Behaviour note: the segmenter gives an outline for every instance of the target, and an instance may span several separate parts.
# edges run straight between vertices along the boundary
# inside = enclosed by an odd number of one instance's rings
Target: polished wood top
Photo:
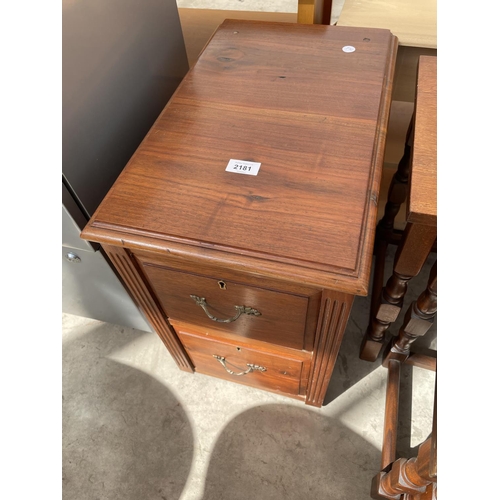
[[[195,64],[199,56],[206,44],[220,24],[226,19],[235,19],[265,21],[294,23],[297,22],[297,13],[281,12],[243,11],[189,8],[178,8],[183,33],[189,65],[191,67]]]
[[[397,39],[387,30],[297,24],[226,20],[214,35],[83,232],[86,239],[196,258],[255,273],[358,294],[367,294],[379,189],[397,43]],[[257,176],[244,175],[226,171],[230,158],[262,163]],[[345,46],[355,46],[355,52],[342,51]]]
[[[411,222],[435,226],[437,222],[437,57],[421,56],[419,61],[415,110],[415,129],[410,184],[410,190],[407,220]]]
[[[398,37],[400,45],[405,46],[437,49],[437,0],[421,0],[417,2],[413,0],[345,0],[341,13],[337,22],[337,26],[354,26],[390,29],[392,33]]]

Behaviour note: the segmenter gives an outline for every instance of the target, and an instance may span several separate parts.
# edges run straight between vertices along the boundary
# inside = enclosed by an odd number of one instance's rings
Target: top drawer
[[[271,289],[268,282],[260,286],[239,281],[233,274],[229,279],[221,269],[216,276],[213,269],[205,273],[172,268],[144,256],[136,255],[162,307],[169,318],[206,328],[301,350],[312,350],[314,333],[320,294],[316,290],[312,295],[292,293],[281,290]]]

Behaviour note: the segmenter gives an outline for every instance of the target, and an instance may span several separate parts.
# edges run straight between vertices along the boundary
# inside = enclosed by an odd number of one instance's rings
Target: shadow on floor
[[[131,500],[146,499],[170,500],[179,498],[187,481],[193,457],[193,433],[187,417],[181,405],[167,388],[150,376],[138,370],[106,358],[110,351],[127,344],[145,333],[116,327],[111,331],[107,325],[95,329],[88,334],[66,341],[63,346],[63,426],[62,430],[63,498],[68,500],[81,499]]]
[[[359,357],[359,351],[362,339],[369,324],[371,293],[366,297],[356,297],[352,309],[341,346],[338,357],[325,398],[323,405],[326,406],[381,365],[381,356],[374,362],[363,361]],[[420,274],[410,281],[402,310],[396,322],[392,324],[386,333],[386,344],[392,336],[396,336],[403,322],[406,311],[409,306],[420,294],[426,288],[429,273],[436,259],[436,254],[431,252]],[[412,349],[424,352],[429,348],[435,349],[437,329],[436,330],[437,317],[436,322],[424,337],[420,338],[412,345]],[[386,258],[384,277],[384,285],[392,273],[392,269],[396,247],[389,246]],[[370,282],[370,292],[373,287]],[[403,392],[406,390],[402,387]]]
[[[317,500],[350,500],[354,498],[369,498],[369,486],[379,464],[381,453],[365,440],[336,420],[306,409],[285,405],[271,405],[256,407],[239,414],[221,432],[212,452],[205,485],[203,500],[247,500],[251,498],[270,500],[303,500],[311,497]]]

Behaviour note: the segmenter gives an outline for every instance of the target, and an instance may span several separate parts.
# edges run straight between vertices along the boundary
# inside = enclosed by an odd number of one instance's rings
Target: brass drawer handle
[[[258,316],[262,314],[257,310],[247,306],[242,306],[238,305],[234,306],[238,313],[234,317],[227,319],[221,319],[217,318],[211,314],[208,310],[208,305],[204,297],[199,297],[195,295],[189,295],[204,311],[209,318],[214,321],[224,323],[229,323],[235,321],[243,314]]]
[[[227,368],[226,363],[226,361],[224,357],[217,355],[214,354],[213,357],[217,359],[222,365],[227,372],[232,375],[239,376],[245,375],[255,370],[259,371],[264,372],[268,369],[267,368],[252,364],[248,363],[247,364],[248,368],[245,372],[236,373],[233,371]]]

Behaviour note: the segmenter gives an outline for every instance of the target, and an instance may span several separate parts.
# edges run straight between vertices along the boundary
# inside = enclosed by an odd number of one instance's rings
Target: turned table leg
[[[426,334],[432,325],[437,311],[437,261],[431,269],[426,290],[410,305],[403,324],[397,337],[393,339],[384,356],[383,364],[388,370],[388,376],[382,452],[381,471],[373,478],[371,493],[373,499],[389,499],[400,500],[402,494],[406,500],[426,499],[431,500],[434,494],[437,477],[436,405],[437,395],[437,388],[434,395],[434,411],[432,435],[419,448],[418,457],[409,459],[401,458],[396,461],[396,446],[399,402],[400,368],[410,357],[410,348],[413,342],[418,338]]]
[[[372,315],[372,313],[378,305],[377,302],[383,286],[383,279],[385,267],[385,260],[387,249],[389,243],[395,244],[399,241],[394,231],[394,222],[402,204],[405,200],[407,196],[409,174],[411,155],[411,145],[413,137],[413,117],[407,132],[407,134],[403,156],[398,164],[398,168],[392,179],[389,189],[383,217],[379,222],[376,229],[376,236],[374,248],[374,271],[372,289],[372,296],[370,310]]]
[[[437,310],[437,260],[430,271],[428,283],[426,290],[420,295],[418,299],[411,304],[405,316],[404,322],[397,336],[390,343],[384,357],[383,363],[384,367],[388,365],[389,360],[396,360],[402,363],[405,362],[410,355],[410,346],[416,339],[426,334],[431,327]]]
[[[437,399],[437,380],[434,396],[434,410],[432,432],[430,437],[419,446],[417,457],[408,459],[402,458],[395,460],[395,452],[389,459],[393,460],[389,463],[382,461],[383,469],[372,479],[371,498],[378,500],[388,499],[401,500],[435,500],[437,488],[437,421],[436,417]],[[401,362],[391,359],[388,365],[390,370],[400,366]],[[384,450],[387,444],[384,439]],[[397,421],[397,408],[395,418]]]
[[[402,204],[406,200],[408,188],[408,184],[413,137],[413,116],[408,129],[405,145],[404,153],[398,165],[397,170],[392,179],[389,189],[383,217],[378,224],[377,231],[379,240],[384,240],[390,243],[393,239],[394,222]]]
[[[423,494],[431,488],[436,481],[436,477],[430,474],[429,467],[433,437],[429,437],[419,448],[418,456],[414,458],[408,459],[400,458],[393,463],[389,472],[381,472],[373,479],[371,496],[375,499],[395,499],[399,500],[403,494],[410,495],[410,499],[414,495]]]
[[[393,273],[377,300],[371,314],[370,322],[362,342],[360,352],[360,358],[369,361],[376,361],[382,347],[386,330],[397,318],[401,310],[407,289],[408,281],[419,274],[434,244],[437,234],[437,228],[433,226],[427,226],[419,224],[408,223],[404,232],[395,257]]]

